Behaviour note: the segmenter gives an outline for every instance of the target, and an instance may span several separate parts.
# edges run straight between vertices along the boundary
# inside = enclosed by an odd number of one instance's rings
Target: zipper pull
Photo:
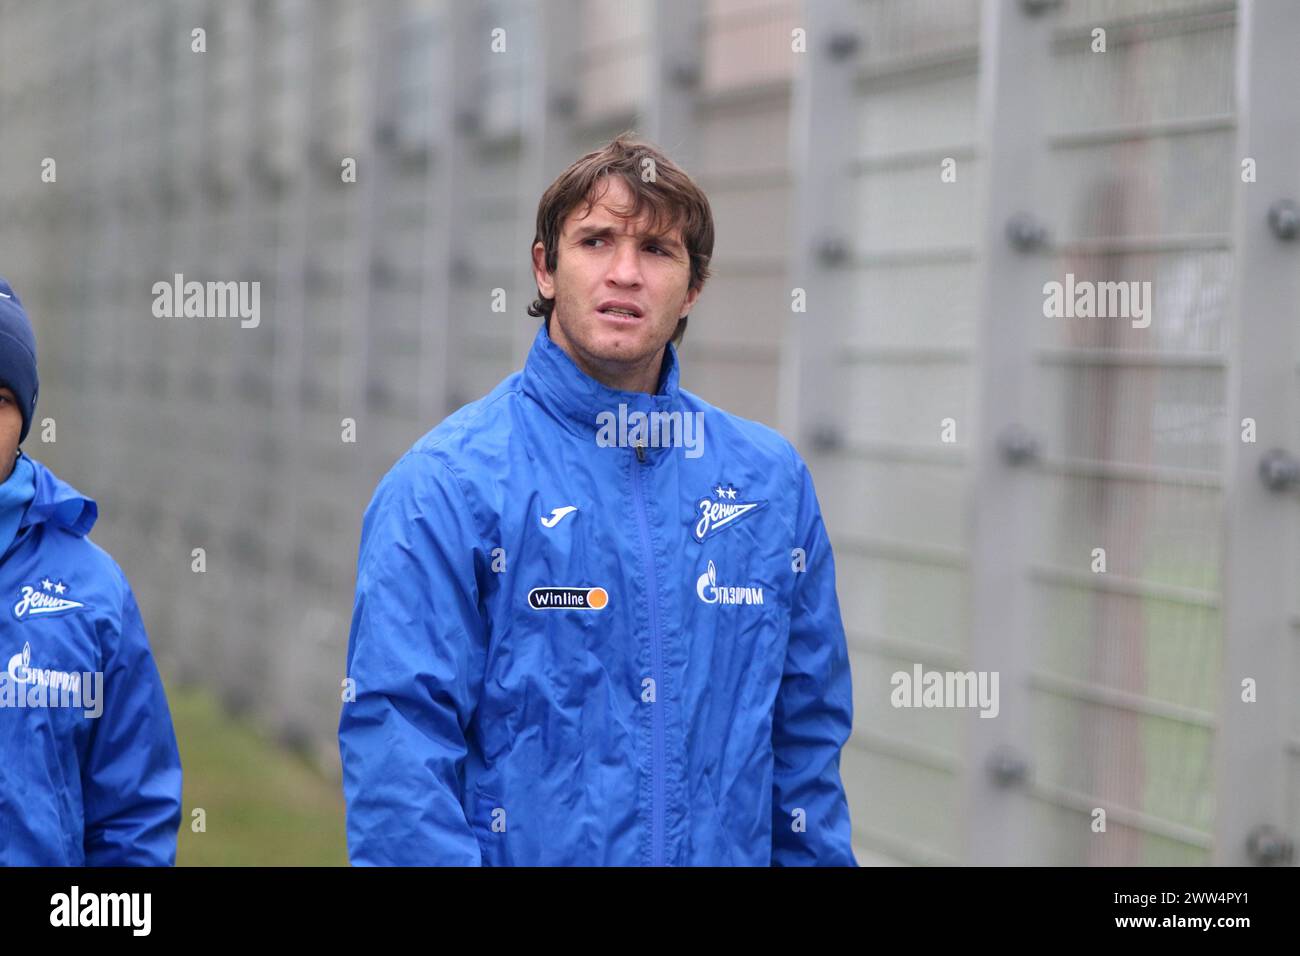
[[[646,460],[645,445],[639,442],[634,445],[636,453],[639,462],[644,463]]]

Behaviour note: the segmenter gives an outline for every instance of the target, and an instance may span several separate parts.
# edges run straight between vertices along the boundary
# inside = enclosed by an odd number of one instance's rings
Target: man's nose
[[[616,243],[607,277],[621,285],[633,285],[640,282],[640,273],[639,245],[635,242]]]

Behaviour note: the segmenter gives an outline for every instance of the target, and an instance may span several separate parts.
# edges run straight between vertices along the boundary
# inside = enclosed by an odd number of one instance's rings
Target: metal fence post
[[[1238,25],[1237,85],[1239,161],[1254,160],[1257,182],[1239,181],[1233,229],[1236,267],[1234,320],[1229,348],[1225,518],[1222,703],[1216,753],[1216,805],[1214,862],[1222,866],[1289,861],[1296,833],[1294,775],[1287,770],[1300,748],[1287,732],[1295,711],[1294,671],[1289,665],[1298,633],[1288,625],[1297,592],[1293,548],[1295,501],[1285,494],[1285,469],[1262,470],[1273,448],[1300,455],[1297,430],[1297,321],[1300,317],[1300,242],[1286,229],[1285,202],[1300,202],[1300,117],[1293,94],[1300,86],[1300,11],[1292,4],[1243,0]],[[1256,419],[1257,442],[1242,442],[1242,420]],[[1243,701],[1243,680],[1254,680],[1258,696],[1254,702]]]
[[[1041,260],[1034,253],[1041,235],[1032,214],[1035,172],[1042,168],[1051,13],[1011,0],[986,0],[982,10],[979,151],[984,168],[978,237],[982,262],[979,281],[979,324],[976,336],[975,423],[970,496],[971,616],[969,668],[999,673],[1000,712],[996,719],[982,719],[973,711],[968,720],[965,798],[966,862],[979,865],[1013,864],[1023,859],[1028,798],[1019,787],[1030,773],[1028,533],[1033,516],[1024,512],[1034,477],[1025,470],[1035,451],[1035,437],[1025,431],[1031,349],[1029,322],[1041,304]]]

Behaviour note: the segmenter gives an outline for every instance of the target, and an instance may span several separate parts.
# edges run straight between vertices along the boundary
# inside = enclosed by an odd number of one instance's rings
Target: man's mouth
[[[617,303],[607,302],[598,307],[597,311],[602,314],[619,318],[641,318],[643,313],[634,305],[630,303]]]

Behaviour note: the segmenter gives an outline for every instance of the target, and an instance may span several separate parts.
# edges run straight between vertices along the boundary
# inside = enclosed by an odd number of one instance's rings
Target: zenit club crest
[[[724,488],[720,483],[714,488],[711,496],[700,499],[697,503],[697,515],[694,528],[694,535],[697,541],[701,541],[756,512],[767,504],[767,500],[749,501],[738,500],[739,491],[730,485]]]
[[[26,585],[21,588],[19,600],[12,607],[14,617],[21,621],[30,618],[65,612],[84,607],[83,603],[63,596],[68,590],[68,586],[61,580],[55,581],[45,578],[37,585]]]

